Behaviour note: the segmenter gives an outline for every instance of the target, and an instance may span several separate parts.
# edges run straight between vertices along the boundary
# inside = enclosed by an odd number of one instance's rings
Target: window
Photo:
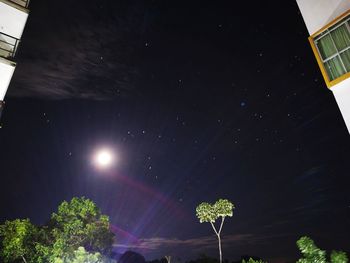
[[[314,51],[328,87],[330,87],[343,80],[350,77],[350,10],[339,19],[334,21],[327,27],[310,37],[310,42]]]

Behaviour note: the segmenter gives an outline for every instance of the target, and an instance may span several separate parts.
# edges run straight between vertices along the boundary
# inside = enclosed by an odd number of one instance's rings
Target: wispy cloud
[[[142,239],[139,240],[139,242],[132,244],[114,244],[114,248],[137,249],[156,250],[160,248],[168,247],[172,247],[183,246],[190,247],[193,249],[213,248],[217,246],[217,242],[216,238],[213,234],[212,236],[206,236],[195,238],[187,239],[169,238],[157,237]],[[253,238],[253,234],[239,234],[235,235],[228,235],[223,237],[223,243],[227,246],[234,244],[235,242],[239,243],[244,242],[248,242]]]
[[[18,65],[8,95],[18,97],[34,97],[46,99],[61,99],[82,98],[102,100],[114,98],[127,95],[134,90],[134,82],[138,75],[134,57],[140,45],[138,42],[142,36],[143,16],[142,12],[135,14],[140,6],[132,6],[123,12],[121,4],[116,4],[104,7],[97,3],[78,0],[73,2],[64,0],[64,5],[61,0],[59,5],[55,7],[55,1],[47,1],[51,3],[36,6],[36,12],[28,22],[17,59]],[[65,19],[58,19],[65,12]],[[93,16],[99,17],[98,24]],[[104,9],[114,9],[109,12],[104,11]]]

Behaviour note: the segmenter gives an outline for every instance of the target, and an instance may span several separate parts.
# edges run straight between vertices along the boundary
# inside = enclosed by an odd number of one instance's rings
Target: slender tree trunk
[[[26,258],[25,260],[24,256],[21,256],[24,262],[27,263]]]
[[[222,218],[219,230],[217,234],[218,234],[219,247],[220,255],[220,263],[222,263],[222,256],[221,241],[221,233],[225,218],[226,217],[222,217]]]
[[[213,223],[211,222],[210,222],[213,229],[218,238],[219,248],[220,263],[222,263],[222,255],[221,240],[221,232],[225,217],[223,217],[221,222],[219,230],[217,231]]]
[[[221,239],[220,234],[216,235],[218,236],[219,248],[220,262],[221,263],[222,263],[222,254],[221,243]]]

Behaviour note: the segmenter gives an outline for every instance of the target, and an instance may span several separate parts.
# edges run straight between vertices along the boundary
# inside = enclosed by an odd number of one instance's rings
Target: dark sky
[[[195,258],[201,252],[217,257],[217,245],[209,224],[200,224],[195,216],[195,207],[202,201],[213,202],[219,198],[228,198],[236,204],[234,216],[226,221],[223,231],[224,258],[236,259],[245,254],[255,255],[273,262],[285,262],[299,257],[295,242],[301,235],[310,235],[321,248],[350,250],[350,221],[349,168],[350,144],[349,135],[332,94],[325,85],[307,40],[308,33],[294,0],[276,1],[221,1],[101,0],[97,1],[75,0],[32,0],[30,7],[31,11],[17,57],[18,65],[7,95],[0,133],[0,220],[29,217],[36,224],[44,223],[62,200],[83,195],[94,200],[104,213],[108,214],[117,233],[116,249],[121,252],[129,248],[140,252],[150,259],[170,254],[184,259]],[[91,164],[91,154],[103,144],[112,148],[119,154],[119,162],[108,172],[97,171]]]

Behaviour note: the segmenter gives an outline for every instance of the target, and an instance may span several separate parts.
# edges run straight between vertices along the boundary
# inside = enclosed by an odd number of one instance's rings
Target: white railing
[[[4,33],[0,32],[0,57],[7,58],[14,58],[16,53],[17,48],[20,41],[19,40],[11,36]]]

